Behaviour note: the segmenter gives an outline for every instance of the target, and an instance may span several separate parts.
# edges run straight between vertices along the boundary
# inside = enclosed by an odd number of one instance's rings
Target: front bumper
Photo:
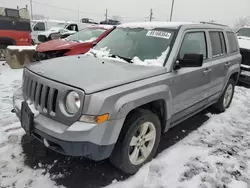
[[[123,123],[124,119],[114,120],[108,121],[97,125],[81,122],[76,122],[69,126],[48,118],[38,112],[34,108],[30,108],[35,115],[34,120],[34,129],[31,135],[40,141],[47,147],[53,150],[66,155],[75,156],[83,156],[90,159],[98,161],[108,158],[111,154],[115,145],[117,139],[117,135],[121,131],[116,127],[122,127],[116,125],[118,124]],[[22,94],[22,89],[20,88],[14,93],[13,98],[13,103],[16,115],[20,120],[21,114],[21,104],[24,100]]]

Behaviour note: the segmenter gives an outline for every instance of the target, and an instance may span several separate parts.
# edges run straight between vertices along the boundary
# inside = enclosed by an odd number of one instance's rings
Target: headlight
[[[66,99],[65,104],[66,109],[69,114],[73,114],[77,113],[80,108],[81,104],[80,98],[78,94],[76,92],[72,91],[67,95]]]

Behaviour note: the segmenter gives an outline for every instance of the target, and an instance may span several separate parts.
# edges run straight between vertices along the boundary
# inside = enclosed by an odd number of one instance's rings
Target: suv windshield
[[[87,28],[89,29],[84,29],[68,37],[67,39],[73,41],[93,41],[97,38],[106,31],[104,30],[106,29],[94,28]]]
[[[237,33],[237,36],[241,36],[250,37],[250,28],[244,28],[240,29]]]
[[[173,39],[174,30],[166,29],[158,29],[150,30],[142,28],[118,28],[113,31],[106,37],[98,43],[94,49],[99,50],[106,48],[110,54],[125,58],[132,59],[136,57],[143,61],[149,59],[156,59],[162,55],[162,53],[166,51],[171,44]]]

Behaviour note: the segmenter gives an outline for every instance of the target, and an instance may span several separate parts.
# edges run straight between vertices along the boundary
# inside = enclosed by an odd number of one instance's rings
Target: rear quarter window
[[[238,50],[236,38],[236,35],[232,32],[227,32],[227,36],[229,44],[229,52],[232,53],[239,51]]]

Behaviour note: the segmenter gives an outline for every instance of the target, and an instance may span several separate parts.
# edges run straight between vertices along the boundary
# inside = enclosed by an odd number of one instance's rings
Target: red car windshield
[[[66,38],[71,41],[87,42],[91,42],[95,40],[102,34],[106,31],[105,29],[95,28],[86,28],[88,29],[84,29]]]

